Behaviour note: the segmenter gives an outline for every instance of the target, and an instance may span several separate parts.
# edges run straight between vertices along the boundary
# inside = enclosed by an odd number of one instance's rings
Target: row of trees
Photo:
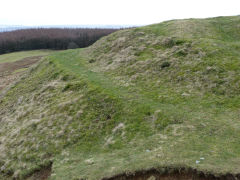
[[[49,29],[39,28],[41,29],[31,29],[19,30],[8,32],[0,32],[0,54],[8,53],[10,52],[26,50],[45,49],[57,49],[55,50],[69,49],[86,47],[92,44],[100,38],[109,34],[117,30],[115,29],[84,29],[80,28],[74,29],[61,29],[57,28]]]

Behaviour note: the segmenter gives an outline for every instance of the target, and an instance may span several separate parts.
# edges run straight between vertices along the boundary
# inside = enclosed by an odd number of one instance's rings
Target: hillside
[[[138,28],[119,31],[104,37],[88,48],[63,51],[54,53],[44,58],[38,66],[34,67],[5,93],[0,100],[0,117],[1,121],[0,134],[0,165],[3,179],[48,179],[52,180],[87,179],[99,179],[116,177],[112,179],[135,179],[140,178],[153,180],[163,176],[167,179],[196,179],[239,178],[240,168],[240,144],[239,140],[240,126],[240,30],[240,16],[202,19],[175,20]]]

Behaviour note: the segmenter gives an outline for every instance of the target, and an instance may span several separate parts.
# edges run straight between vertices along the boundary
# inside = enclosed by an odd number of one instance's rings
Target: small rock
[[[85,160],[86,163],[92,165],[90,164],[94,164],[94,163],[93,159],[89,159]]]
[[[150,152],[151,151],[147,149],[146,152]]]
[[[209,66],[205,69],[210,70],[213,68],[210,66]]]
[[[199,164],[201,162],[197,160],[196,159],[196,164]]]
[[[202,157],[201,156],[200,160],[204,160],[206,158]]]

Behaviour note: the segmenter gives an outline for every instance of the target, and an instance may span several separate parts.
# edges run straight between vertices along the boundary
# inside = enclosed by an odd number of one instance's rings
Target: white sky
[[[156,23],[171,19],[194,18],[201,18],[219,16],[240,15],[240,0],[0,0],[0,24],[9,25],[71,25],[94,24],[105,24],[118,25],[122,24],[127,25],[139,25]]]

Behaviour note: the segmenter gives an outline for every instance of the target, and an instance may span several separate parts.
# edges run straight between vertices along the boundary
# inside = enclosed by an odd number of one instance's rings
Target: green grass
[[[19,69],[13,72],[13,74],[20,73],[18,72],[23,72],[28,70],[28,68],[22,68],[20,69]]]
[[[168,167],[190,167],[215,174],[230,173],[240,173],[239,165],[240,145],[238,138],[240,131],[239,113],[240,105],[239,76],[240,66],[238,32],[234,30],[239,21],[240,17],[224,17],[220,18],[201,20],[187,20],[171,21],[145,27],[120,31],[103,38],[92,46],[84,49],[70,50],[54,53],[47,57],[25,77],[11,88],[1,100],[0,107],[0,117],[2,121],[0,131],[1,142],[0,151],[2,172],[22,179],[33,172],[47,166],[52,162],[52,174],[50,179],[99,179],[112,176],[120,173],[153,168],[157,168],[163,171]],[[183,27],[181,32],[176,27]],[[197,165],[196,160],[201,160]],[[188,26],[193,27],[189,31]]]
[[[44,56],[48,55],[53,51],[49,50],[35,50],[31,51],[27,51],[17,52],[6,54],[0,55],[0,63],[10,62],[14,62],[28,57],[37,56]]]

